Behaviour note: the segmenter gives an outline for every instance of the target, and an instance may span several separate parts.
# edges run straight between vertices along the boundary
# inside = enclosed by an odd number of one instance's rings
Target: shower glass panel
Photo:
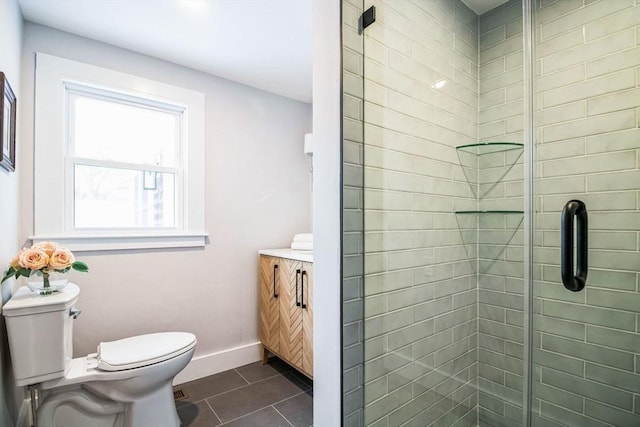
[[[534,108],[535,112],[535,200],[533,357],[532,426],[640,426],[640,203],[640,130],[638,124],[640,109],[640,51],[638,33],[640,22],[640,3],[632,0],[596,1],[561,1],[537,1],[534,13],[535,48]],[[587,261],[589,270],[583,291],[573,292],[562,286],[560,213],[569,200],[579,200],[585,203],[588,219]],[[579,262],[579,241],[565,248],[568,252],[565,275],[571,278],[577,273],[572,261]],[[578,231],[568,229],[569,237]]]
[[[479,17],[460,0],[366,0],[363,10],[375,5],[377,21],[363,31],[364,107],[364,303],[363,426],[445,426],[522,425],[524,332],[523,167],[524,138],[523,93],[523,21],[521,0],[512,0]]]
[[[509,0],[478,16],[460,0],[346,0],[343,4],[345,234],[344,239],[344,356],[345,426],[552,426],[640,426],[640,0]],[[375,5],[375,22],[363,30],[357,26],[360,13]]]

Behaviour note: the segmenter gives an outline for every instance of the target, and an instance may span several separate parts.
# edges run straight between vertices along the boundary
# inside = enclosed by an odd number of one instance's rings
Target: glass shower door
[[[477,106],[478,18],[459,1],[365,0],[365,9],[376,7],[376,22],[363,32],[364,46],[364,254],[364,426],[476,426],[477,391],[477,300],[475,254],[467,255],[470,243],[463,240],[457,221],[463,221],[466,229],[479,220],[472,214],[456,217],[455,210],[478,210],[474,189],[478,183],[474,173],[468,181],[460,164],[457,147],[478,143]]]
[[[522,425],[524,312],[523,225],[523,56],[522,1],[511,0],[479,16],[460,0],[365,0],[362,11],[375,7],[375,22],[362,31],[362,59],[356,55],[359,45],[349,49],[343,62],[352,68],[345,75],[345,138],[363,138],[362,146],[345,142],[345,155],[363,171],[360,190],[350,193],[361,198],[347,200],[355,219],[355,208],[363,207],[363,236],[353,247],[362,247],[364,261],[362,289],[362,350],[363,412],[360,425],[380,427],[407,426],[426,427],[517,426]],[[342,18],[357,23],[359,9],[345,1]],[[355,39],[353,23],[343,34],[346,44]],[[362,117],[362,127],[354,126],[353,118]]]
[[[534,14],[535,66],[534,87],[534,194],[533,307],[532,426],[640,426],[640,132],[638,128],[640,113],[640,48],[636,37],[640,22],[640,4],[631,0],[585,1],[537,1]],[[586,273],[586,286],[578,291],[566,289],[578,285]],[[585,215],[576,201],[584,202]],[[560,224],[564,209],[564,228]]]

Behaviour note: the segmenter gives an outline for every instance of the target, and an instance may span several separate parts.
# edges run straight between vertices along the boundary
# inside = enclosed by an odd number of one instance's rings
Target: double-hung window
[[[204,244],[204,99],[200,93],[110,70],[42,54],[37,55],[36,88],[34,186],[35,241],[53,239],[79,250],[197,246]]]

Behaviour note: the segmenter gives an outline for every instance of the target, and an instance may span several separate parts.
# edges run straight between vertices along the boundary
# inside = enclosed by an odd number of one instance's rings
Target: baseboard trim
[[[261,341],[229,349],[220,352],[194,357],[188,365],[174,379],[173,384],[176,385],[191,381],[211,375],[231,369],[261,360],[262,348]]]

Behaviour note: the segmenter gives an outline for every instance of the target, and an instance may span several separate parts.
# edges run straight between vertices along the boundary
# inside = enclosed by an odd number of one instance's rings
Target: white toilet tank
[[[73,320],[79,312],[73,307],[79,296],[79,287],[70,282],[63,290],[52,295],[41,296],[32,292],[26,287],[20,288],[4,306],[2,310],[5,318],[14,374],[17,386],[29,385],[56,378],[63,377],[72,357],[72,338]]]

